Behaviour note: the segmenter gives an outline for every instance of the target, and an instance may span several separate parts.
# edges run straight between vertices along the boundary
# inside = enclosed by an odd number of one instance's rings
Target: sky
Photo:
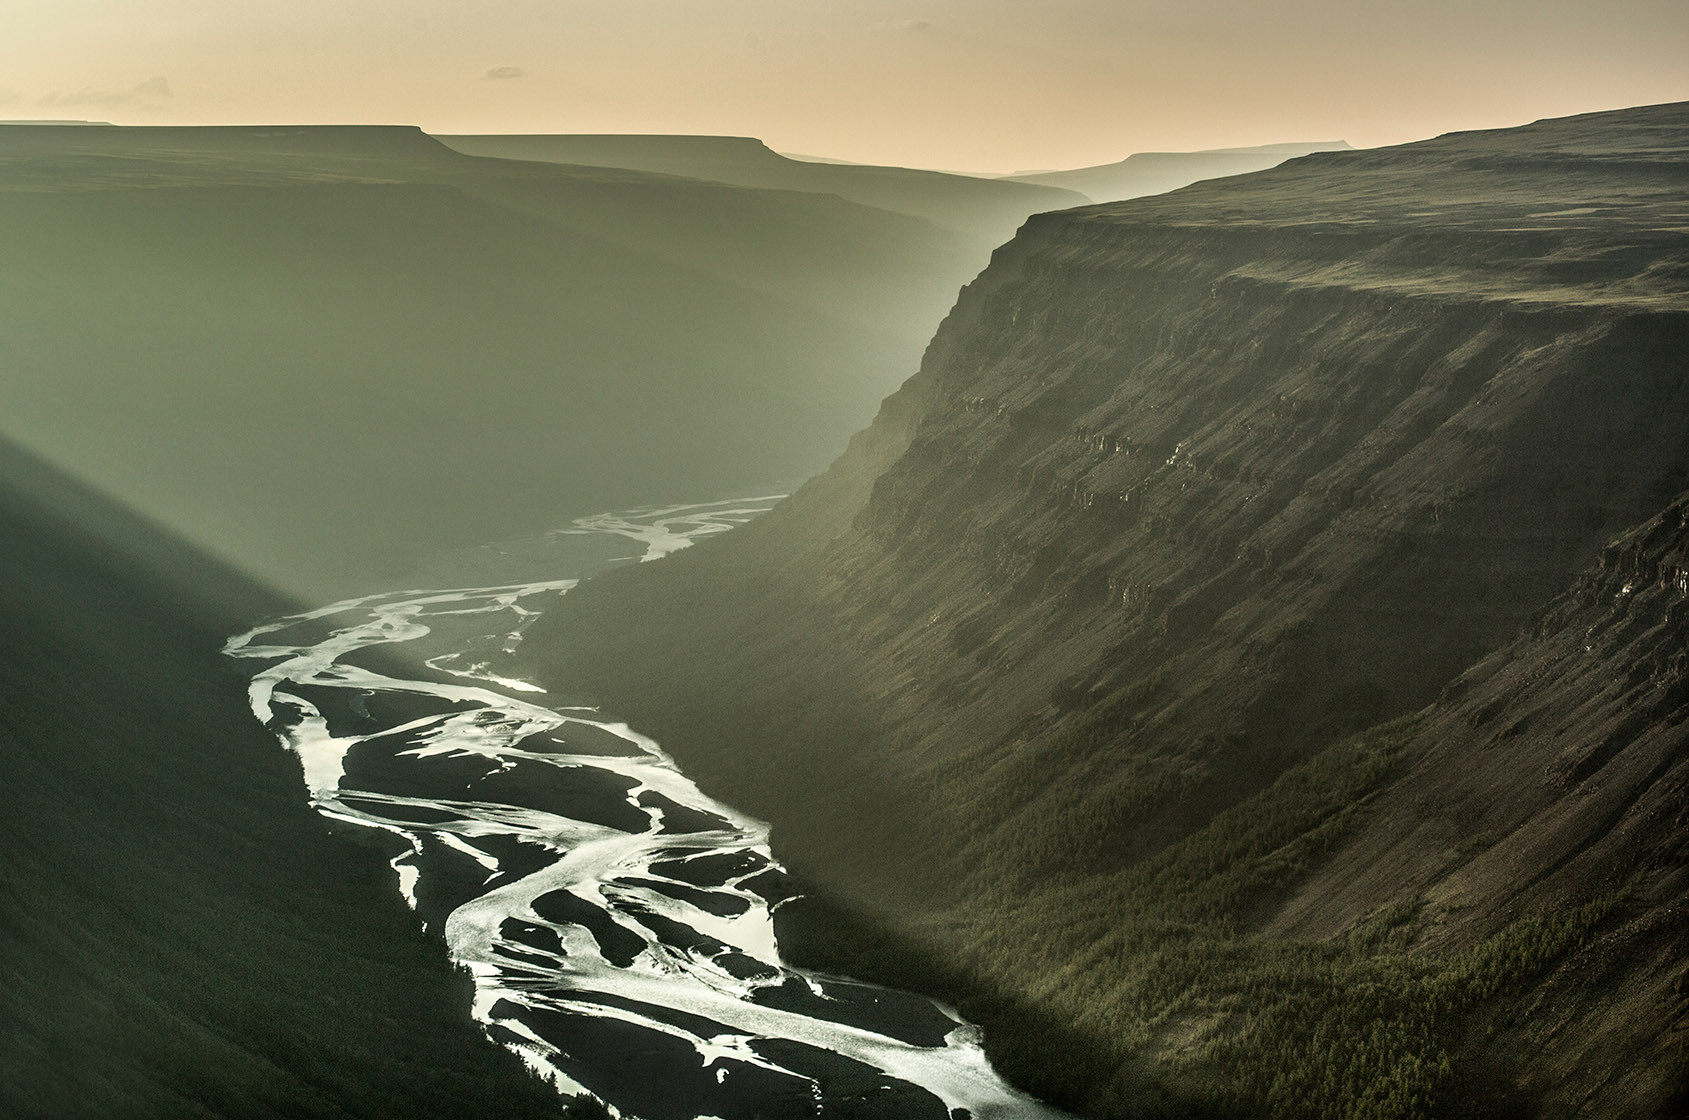
[[[1377,4],[1307,0],[1218,3],[1207,0],[885,0],[203,0],[0,0],[0,119],[92,119],[122,123],[408,123],[433,132],[658,132],[754,135],[781,151],[863,161],[994,173],[1110,163],[1131,153],[1337,138],[1364,147],[1599,109],[1689,99],[1689,4],[1679,0],[1446,0]]]

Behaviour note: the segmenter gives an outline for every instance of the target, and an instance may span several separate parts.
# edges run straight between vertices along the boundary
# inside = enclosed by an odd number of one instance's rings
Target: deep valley
[[[947,17],[811,29],[815,51],[862,49],[888,69],[858,88],[792,81],[789,98],[885,99],[933,152],[958,152],[910,59],[995,59],[974,95],[1015,150],[1088,152],[1092,167],[973,175],[786,154],[785,137],[681,134],[692,89],[653,132],[629,131],[645,91],[598,99],[590,65],[553,80],[514,64],[458,64],[451,126],[172,124],[170,81],[0,100],[160,123],[0,122],[0,770],[0,1114],[10,1117],[572,1117],[578,1120],[1600,1120],[1689,1114],[1689,101],[1646,105],[1373,147],[1308,140],[1369,106],[1297,113],[1275,143],[1241,100],[1190,129],[1192,151],[1121,151],[1179,105],[1117,111],[1089,85],[1156,67],[1066,32],[999,56],[988,8],[971,38]],[[1028,107],[1050,58],[1098,114],[1083,145]],[[1245,54],[1325,106],[1354,53],[1327,51],[1313,75],[1251,45]],[[776,40],[730,28],[734,81]],[[393,43],[434,36],[421,9]]]

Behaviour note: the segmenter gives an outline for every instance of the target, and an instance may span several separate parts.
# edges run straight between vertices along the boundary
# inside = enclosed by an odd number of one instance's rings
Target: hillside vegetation
[[[981,1021],[1003,1070],[1088,1116],[1665,1116],[1684,1108],[1683,808],[1688,802],[1682,505],[1689,466],[1689,106],[1667,104],[1360,152],[1317,153],[1260,174],[1033,219],[963,294],[913,375],[829,471],[759,522],[673,558],[595,579],[546,616],[526,647],[558,687],[594,694],[656,736],[713,792],[773,821],[776,848],[814,887],[809,911],[788,913],[789,943],[807,960],[942,989]]]

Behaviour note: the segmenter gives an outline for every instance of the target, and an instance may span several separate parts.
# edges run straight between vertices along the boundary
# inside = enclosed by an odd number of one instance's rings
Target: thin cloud
[[[873,25],[872,30],[879,32],[925,32],[931,30],[934,26],[933,21],[926,19],[902,19],[881,22]]]
[[[140,102],[155,102],[171,98],[174,93],[165,77],[153,77],[127,90],[115,91],[86,88],[69,94],[51,93],[39,98],[36,104],[47,107],[72,107],[91,106],[114,107]]]
[[[510,80],[524,77],[526,72],[523,68],[511,65],[501,65],[492,67],[485,71],[484,78],[492,80]]]

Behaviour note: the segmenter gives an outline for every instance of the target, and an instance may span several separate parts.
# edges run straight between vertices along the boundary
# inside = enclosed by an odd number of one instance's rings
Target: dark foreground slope
[[[1074,190],[1101,204],[1168,192],[1197,182],[1269,169],[1287,160],[1315,152],[1349,150],[1344,141],[1323,142],[1273,144],[1253,147],[1189,152],[1138,152],[1117,163],[1069,170],[1032,173],[1013,176],[1012,181]]]
[[[400,903],[381,853],[332,836],[304,803],[299,769],[248,712],[243,680],[219,654],[224,638],[280,604],[268,595],[26,457],[0,451],[0,745],[6,803],[0,826],[0,1109],[8,1117],[556,1116],[560,1102],[514,1058],[483,1039],[469,1018],[470,985]]]
[[[1539,1107],[1548,1115],[1669,1112],[1681,1002],[1680,881],[1675,874],[1682,802],[1679,663],[1645,643],[1609,642],[1587,671],[1565,677],[1566,718],[1491,705],[1504,724],[1472,723],[1461,673],[1533,672],[1534,648],[1502,649],[1620,535],[1660,514],[1689,486],[1689,105],[1600,114],[1369,152],[1317,154],[1262,174],[1033,220],[963,295],[914,375],[836,465],[769,517],[692,553],[604,578],[568,599],[534,636],[563,680],[590,681],[724,796],[774,821],[777,845],[872,937],[852,948],[836,920],[807,944],[816,958],[887,970],[924,957],[952,964],[951,982],[1014,1074],[1098,1116],[1187,1109],[1260,1115],[1424,1115]],[[1586,1010],[1615,1043],[1595,1070],[1589,1041],[1564,1024]],[[1589,619],[1547,628],[1565,646]]]
[[[406,128],[104,128],[0,127],[0,430],[265,580],[315,601],[353,586],[386,587],[414,554],[551,529],[577,515],[634,503],[693,499],[807,475],[824,466],[917,356],[959,288],[984,262],[983,250],[924,221],[823,196],[752,190],[635,172],[473,159]]]
[[[991,248],[1007,239],[1030,213],[1080,206],[1094,199],[1074,190],[1037,183],[1024,183],[897,167],[809,162],[780,155],[755,138],[722,136],[565,134],[561,135],[452,135],[439,138],[453,149],[472,155],[573,165],[635,169],[748,187],[828,194],[868,206],[918,217]]]

